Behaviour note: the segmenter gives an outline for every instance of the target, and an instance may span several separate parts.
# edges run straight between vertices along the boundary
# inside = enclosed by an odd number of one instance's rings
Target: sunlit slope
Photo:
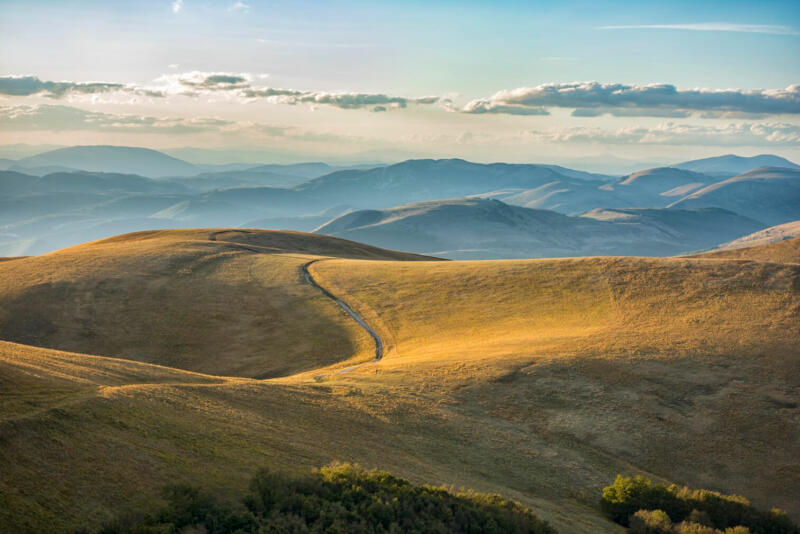
[[[313,383],[294,385],[240,378],[219,378],[130,361],[62,352],[0,342],[0,501],[0,532],[73,532],[79,527],[95,527],[123,513],[157,507],[161,487],[181,482],[196,484],[216,493],[241,492],[256,468],[265,467],[297,474],[339,458],[391,469],[416,481],[437,484],[445,482],[486,491],[499,491],[526,503],[567,532],[616,532],[616,528],[598,515],[592,507],[559,494],[540,472],[520,473],[522,454],[511,455],[511,445],[481,440],[479,421],[439,410],[425,399],[399,391],[394,399],[370,387]]]
[[[758,261],[786,263],[800,263],[800,237],[796,237],[773,243],[760,245],[744,248],[736,248],[714,251],[699,255],[697,257],[720,259],[738,259]],[[799,227],[799,223],[789,223]]]
[[[661,357],[735,354],[740,355],[786,354],[797,350],[797,266],[705,261],[694,259],[590,258],[578,259],[475,262],[389,262],[329,261],[312,266],[312,271],[322,283],[345,295],[381,328],[392,350],[388,357],[434,359],[510,355],[577,355],[607,357],[646,355]]]
[[[364,316],[370,317],[391,346],[384,361],[327,378],[333,382],[424,398],[452,417],[470,421],[462,431],[521,469],[507,483],[520,484],[525,476],[547,481],[557,494],[591,503],[601,477],[621,468],[629,472],[648,471],[672,481],[744,494],[767,507],[776,505],[800,515],[800,430],[796,423],[800,398],[800,265],[690,259],[592,258],[576,260],[554,260],[401,264],[328,261],[311,267],[317,278],[353,302]]]
[[[299,266],[313,259],[328,256],[389,259],[411,259],[415,257],[327,237],[287,232],[198,230],[146,232],[126,235],[58,251],[50,254],[0,263],[0,339],[62,350],[119,357],[218,375],[261,377],[283,375],[348,359],[371,350],[371,339],[329,299],[303,281]]]

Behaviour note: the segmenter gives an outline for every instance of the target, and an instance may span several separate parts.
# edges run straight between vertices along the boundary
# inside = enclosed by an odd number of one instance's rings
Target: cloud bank
[[[80,82],[65,82],[43,81],[34,76],[6,76],[0,78],[0,94],[14,96],[44,95],[53,98],[60,98],[70,93],[85,94],[93,94],[124,90],[127,86],[117,83],[95,82],[84,83]]]
[[[682,90],[670,84],[630,85],[615,83],[583,82],[557,83],[499,91],[489,98],[473,100],[459,110],[464,113],[489,113],[523,115],[543,114],[547,107],[571,108],[577,111],[576,116],[595,116],[605,113],[617,114],[621,116],[686,116],[693,112],[733,112],[759,114],[800,114],[800,84],[790,86],[785,89],[764,90],[716,89],[694,89]]]
[[[613,130],[596,128],[577,127],[558,130],[524,132],[521,137],[525,140],[549,143],[569,143],[665,145],[743,146],[800,146],[800,126],[786,123],[734,123],[722,126],[709,126],[690,124],[678,124],[669,122],[651,128],[635,126]]]
[[[300,104],[323,105],[346,110],[371,108],[375,111],[385,111],[395,108],[405,108],[411,105],[430,105],[442,101],[442,97],[430,96],[415,98],[396,96],[379,93],[309,91],[277,88],[255,84],[253,75],[245,73],[207,72],[194,71],[185,73],[165,74],[156,79],[153,85],[143,85],[97,82],[87,83],[66,81],[62,82],[44,81],[34,76],[0,76],[0,95],[17,96],[32,96],[37,95],[57,99],[67,96],[107,93],[121,93],[161,98],[176,96],[195,98],[223,95],[244,102],[260,100],[278,104],[295,105]],[[260,80],[268,75],[258,75]]]
[[[219,131],[223,128],[235,125],[235,122],[212,118],[160,118],[148,116],[111,114],[89,111],[69,106],[55,105],[23,105],[21,106],[0,107],[0,130],[9,131],[68,131],[89,130],[103,132],[131,133],[190,134],[214,131]]]
[[[720,23],[699,23],[677,24],[630,25],[606,26],[599,27],[599,29],[608,30],[649,29],[683,30],[688,31],[715,31],[745,33],[756,33],[782,35],[800,35],[800,32],[788,26],[743,24],[719,22]]]

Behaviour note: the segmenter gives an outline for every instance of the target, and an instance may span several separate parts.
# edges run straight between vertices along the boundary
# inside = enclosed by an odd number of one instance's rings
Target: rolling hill
[[[385,210],[363,210],[345,214],[319,227],[314,232],[342,237],[380,246],[436,255],[453,259],[551,257],[598,255],[668,255],[711,247],[734,236],[741,236],[763,227],[760,223],[723,210],[711,209],[692,211],[664,210],[596,210],[579,217],[572,217],[551,211],[511,206],[495,199],[470,198],[416,203]]]
[[[554,181],[532,189],[511,192],[494,196],[508,203],[531,208],[549,209],[570,215],[578,215],[591,210],[601,208],[653,208],[664,207],[694,191],[720,179],[686,170],[664,167],[640,171],[623,177],[615,182],[601,183],[596,181],[574,180],[562,180]]]
[[[598,491],[618,473],[642,473],[651,478],[748,495],[758,507],[780,506],[799,517],[800,487],[797,481],[800,436],[795,423],[800,385],[797,362],[799,265],[723,258],[602,258],[460,262],[432,261],[323,236],[292,233],[219,229],[153,232],[121,236],[37,257],[0,262],[0,446],[0,522],[16,532],[92,528],[122,513],[151,509],[159,503],[158,490],[167,483],[194,483],[224,496],[241,492],[257,466],[295,474],[338,458],[387,469],[418,483],[449,483],[517,498],[564,533],[619,532],[597,509]],[[379,333],[386,347],[383,359],[373,363],[369,337],[334,301],[303,281],[302,266],[315,260],[308,270],[318,284],[347,303]]]
[[[800,219],[800,170],[771,167],[762,167],[702,188],[669,205],[670,208],[687,209],[705,207],[715,207],[727,209],[770,225],[775,225]]]
[[[667,167],[663,167],[637,172],[622,178],[617,184],[618,189],[628,195],[644,197],[654,197],[655,201],[661,200],[656,197],[683,197],[692,191],[700,188],[715,180],[706,175],[691,171]],[[664,198],[664,205],[669,202]],[[639,199],[640,203],[647,200]]]
[[[676,168],[714,175],[723,175],[732,176],[740,174],[762,167],[777,167],[792,168],[796,169],[800,168],[797,164],[779,156],[766,154],[749,157],[744,157],[731,154],[720,156],[688,161],[674,165]]]
[[[298,295],[314,296],[310,288],[299,287],[300,295],[292,289],[299,265],[313,256],[331,255],[383,259],[413,259],[413,255],[395,253],[323,236],[242,230],[214,231],[183,231],[147,232],[104,240],[6,264],[0,274],[0,339],[62,350],[119,357],[207,373],[257,377],[280,375],[320,364],[320,359],[345,359],[358,351],[340,332],[343,321],[332,312],[327,325],[316,325],[315,332],[299,333],[308,327],[307,317],[326,307],[324,298],[305,300]],[[265,347],[279,358],[263,358]],[[150,314],[153,304],[162,310],[159,314]],[[118,276],[119,272],[140,273],[133,276]],[[251,292],[254,283],[260,290]]]
[[[736,240],[717,250],[698,255],[696,257],[723,259],[731,259],[785,263],[795,263],[800,264],[800,237],[785,237],[781,240],[772,242],[772,235],[758,232],[740,240]],[[797,223],[790,223],[790,232],[796,231]],[[752,243],[745,247],[739,246],[743,241]],[[766,230],[780,229],[780,225]]]
[[[61,166],[85,171],[136,174],[149,177],[192,175],[199,172],[194,165],[152,149],[133,147],[99,145],[97,146],[76,146],[57,149],[17,160],[16,165],[23,167]]]
[[[565,174],[559,173],[556,166],[511,164],[498,163],[485,165],[457,159],[427,160],[408,160],[408,161],[375,169],[338,171],[310,181],[297,187],[301,191],[311,193],[319,197],[356,206],[383,208],[404,203],[481,194],[505,188],[531,189],[557,180],[566,179]],[[601,180],[606,177],[577,171],[563,170],[568,174],[585,178]]]
[[[767,228],[723,244],[718,247],[718,250],[728,250],[772,244],[797,237],[800,237],[800,221],[794,221]]]

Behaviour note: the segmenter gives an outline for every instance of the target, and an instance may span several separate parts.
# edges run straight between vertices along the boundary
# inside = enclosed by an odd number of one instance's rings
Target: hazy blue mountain
[[[15,163],[15,164],[8,167],[8,170],[19,172],[30,175],[41,177],[50,174],[62,172],[79,172],[79,169],[58,165],[33,166],[27,167],[20,165]]]
[[[40,193],[10,197],[0,193],[0,226],[16,224],[31,219],[40,217],[66,213],[106,202],[113,198],[105,193],[67,192],[58,192],[54,193]]]
[[[248,220],[261,219],[269,217],[294,217],[315,214],[329,205],[311,196],[291,189],[260,187],[256,188],[239,188],[216,190],[197,195],[185,196],[169,206],[150,215],[155,218],[181,221],[183,225],[206,226],[240,226]]]
[[[674,165],[674,167],[703,173],[718,174],[733,176],[761,167],[769,166],[773,167],[800,168],[797,164],[786,159],[776,155],[766,154],[749,157],[744,157],[731,154],[721,156],[699,159],[685,162]]]
[[[615,185],[616,190],[632,198],[640,197],[641,201],[646,201],[653,197],[655,201],[665,205],[669,203],[669,197],[682,197],[691,192],[719,180],[707,175],[688,170],[669,167],[660,167],[637,172],[621,178]]]
[[[718,208],[676,209],[636,208],[626,208],[622,209],[595,209],[581,216],[599,221],[614,222],[620,225],[633,225],[657,230],[665,235],[672,236],[686,247],[697,249],[704,249],[715,246],[732,238],[749,234],[764,227],[763,223],[727,210]]]
[[[185,227],[175,221],[154,219],[145,217],[108,219],[104,218],[89,218],[74,213],[31,220],[12,229],[0,227],[0,254],[7,256],[42,254],[57,249],[111,236],[135,231]]]
[[[315,229],[337,217],[352,211],[348,206],[335,206],[317,214],[293,216],[282,216],[262,218],[244,222],[240,227],[247,228],[258,228],[282,230],[290,230],[310,232]]]
[[[0,158],[0,170],[8,170],[9,168],[17,163],[16,160],[5,158]]]
[[[201,164],[193,163],[193,164],[199,173],[211,173],[234,172],[247,170],[258,165],[253,163],[237,163],[215,164]]]
[[[573,180],[557,180],[532,189],[513,192],[507,195],[495,195],[495,197],[509,204],[536,209],[545,209],[552,210],[569,215],[578,215],[599,206],[614,207],[626,207],[640,204],[615,190],[611,184],[601,185],[597,182],[588,182]]]
[[[479,164],[457,159],[447,159],[439,160],[426,159],[408,161],[375,169],[339,171],[321,177],[300,185],[297,189],[336,202],[381,208],[408,202],[473,195],[495,191],[504,188],[530,189],[555,181],[567,179],[564,175],[557,172],[551,166],[495,163],[491,164]]]
[[[704,210],[698,213],[674,212],[670,210],[645,210],[644,214],[633,210],[606,220],[600,212],[577,218],[550,211],[512,206],[495,199],[463,198],[414,203],[385,210],[362,210],[343,215],[318,228],[316,232],[389,248],[437,255],[454,259],[475,259],[604,255],[670,255],[707,248],[764,227],[760,223],[723,210]]]
[[[180,185],[130,174],[106,173],[78,171],[74,172],[59,172],[40,177],[23,174],[12,171],[0,171],[0,194],[9,195],[18,195],[40,193],[75,192],[120,193],[173,193],[187,191]]]
[[[246,170],[242,171],[227,171],[208,173],[202,173],[195,176],[164,179],[173,183],[179,184],[196,191],[210,191],[216,189],[223,189],[247,187],[272,187],[291,188],[307,181],[305,177],[288,174],[279,174],[271,171]]]
[[[567,179],[557,180],[528,190],[500,192],[491,196],[509,204],[538,209],[548,209],[571,215],[577,215],[596,208],[657,207],[664,207],[691,192],[717,180],[712,177],[695,172],[671,168],[653,168],[628,175],[619,179],[614,183],[603,183],[599,181]]]
[[[76,146],[58,149],[17,160],[17,166],[26,167],[61,166],[95,172],[105,172],[135,174],[148,177],[179,176],[193,175],[199,172],[195,166],[189,163],[155,150],[144,148],[100,145],[102,146]]]
[[[668,207],[684,209],[707,207],[717,207],[727,209],[770,225],[775,225],[800,219],[800,169],[762,167],[702,188],[673,203]]]
[[[38,181],[37,177],[13,171],[0,171],[0,195],[7,197],[23,194],[38,192],[34,189],[33,182]]]

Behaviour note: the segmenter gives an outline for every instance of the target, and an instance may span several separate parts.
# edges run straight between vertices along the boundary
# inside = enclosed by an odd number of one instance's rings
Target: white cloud
[[[663,24],[645,25],[629,25],[607,26],[598,27],[599,29],[608,30],[645,29],[658,29],[675,30],[698,31],[715,31],[745,33],[755,33],[785,35],[800,35],[800,32],[788,26],[744,24],[720,22],[716,23]]]
[[[174,0],[171,4],[172,12],[178,14],[176,13],[180,12],[183,6],[183,0]]]
[[[25,96],[40,95],[56,99],[73,94],[95,95],[100,93],[123,92],[156,96],[145,89],[126,84],[106,82],[43,81],[35,76],[23,75],[25,76],[0,76],[0,95],[17,96]]]
[[[236,123],[215,118],[161,118],[149,116],[113,114],[89,111],[73,107],[58,105],[21,105],[23,106],[0,107],[0,130],[23,131],[65,131],[88,130],[106,132],[179,134],[192,134],[220,130]]]
[[[719,126],[711,126],[691,124],[679,124],[668,122],[653,128],[634,126],[612,130],[588,127],[580,127],[552,130],[538,130],[524,132],[521,137],[526,140],[549,143],[635,144],[650,145],[693,145],[716,146],[800,146],[800,126],[786,123],[735,123]]]
[[[246,4],[240,0],[239,0],[235,2],[235,3],[228,7],[228,11],[240,11],[245,12],[249,11],[250,7],[248,4]]]
[[[580,109],[579,116],[595,116],[615,110],[617,114],[623,114],[623,110],[638,110],[638,113],[626,112],[628,116],[635,114],[641,115],[664,116],[668,112],[735,112],[765,114],[800,114],[800,84],[781,89],[768,90],[714,89],[679,89],[670,84],[630,85],[615,83],[583,82],[553,83],[500,91],[488,98],[473,100],[459,110],[464,113],[492,113],[526,115],[542,113],[543,108],[554,107]],[[593,113],[587,110],[598,110]]]

